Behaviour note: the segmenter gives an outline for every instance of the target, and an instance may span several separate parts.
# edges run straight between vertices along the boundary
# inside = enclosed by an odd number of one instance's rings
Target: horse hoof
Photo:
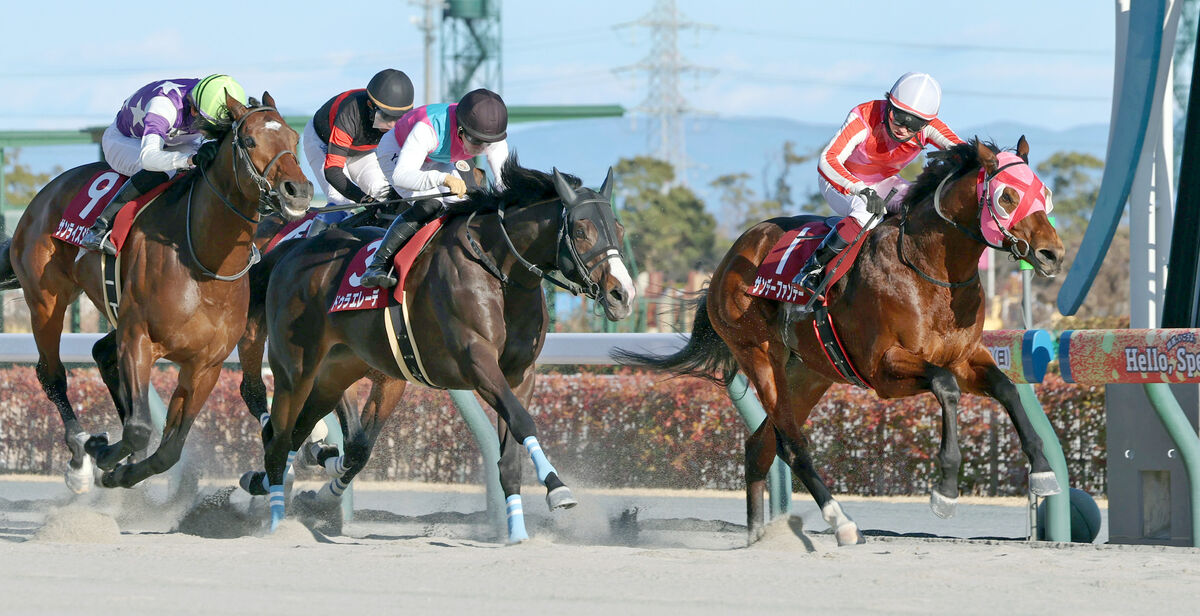
[[[270,513],[270,518],[268,530],[268,534],[273,534],[277,529],[279,525],[284,518],[284,512],[282,507],[277,508],[272,505]]]
[[[1048,496],[1060,493],[1062,491],[1058,481],[1054,472],[1050,471],[1031,473],[1029,477],[1029,487],[1031,492],[1038,496]]]
[[[930,506],[934,514],[940,518],[945,519],[953,517],[956,513],[957,497],[953,498],[946,497],[934,489],[930,494]]]
[[[122,486],[117,475],[117,470],[115,469],[102,473],[100,480],[100,484],[106,488],[113,488],[122,487]]]
[[[69,464],[64,474],[65,482],[68,488],[75,494],[83,494],[89,491],[94,480],[93,473],[93,465],[90,457],[84,456],[81,464],[78,469],[72,468]]]
[[[573,496],[570,490],[567,486],[560,486],[547,493],[546,500],[550,510],[561,508],[568,509],[575,506],[579,503]]]
[[[107,431],[89,436],[85,440],[83,449],[88,455],[94,458],[99,456],[104,448],[109,445],[108,435]]]
[[[307,490],[294,496],[291,502],[293,518],[298,520],[310,529],[318,531],[326,535],[342,535],[343,513],[341,506],[341,499],[333,496],[328,490],[315,491]]]
[[[523,523],[517,528],[510,528],[507,543],[509,545],[516,545],[528,541],[529,537]]]
[[[836,529],[835,534],[839,547],[850,545],[866,544],[865,538],[858,529],[855,523],[851,522],[842,525]]]
[[[239,486],[246,492],[255,496],[264,496],[268,494],[268,490],[265,486],[266,473],[263,471],[247,471],[239,478]]]

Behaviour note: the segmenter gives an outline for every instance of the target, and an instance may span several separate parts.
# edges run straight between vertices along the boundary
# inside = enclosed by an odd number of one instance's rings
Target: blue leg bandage
[[[525,526],[521,497],[518,493],[507,497],[506,502],[506,510],[509,539],[509,543],[516,543],[528,540],[528,535]]]
[[[556,472],[554,467],[550,464],[541,447],[536,436],[529,436],[524,440],[523,444],[527,450],[534,464],[539,481],[543,486],[547,477],[550,473]]]

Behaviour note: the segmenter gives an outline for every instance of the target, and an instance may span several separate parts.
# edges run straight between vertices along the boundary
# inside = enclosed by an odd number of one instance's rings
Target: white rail
[[[611,364],[610,354],[616,347],[634,351],[664,354],[678,350],[687,342],[687,335],[654,333],[646,334],[552,333],[547,336],[543,350],[538,359],[538,364],[576,365],[580,364],[599,365]],[[0,334],[0,362],[32,363],[37,361],[38,353],[32,334]],[[92,346],[104,335],[97,333],[67,333],[62,336],[59,352],[64,363],[90,363],[94,361],[91,354]],[[226,361],[230,363],[239,363],[236,348]]]

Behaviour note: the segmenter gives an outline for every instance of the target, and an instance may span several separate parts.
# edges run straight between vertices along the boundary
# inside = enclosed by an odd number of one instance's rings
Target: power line
[[[760,73],[748,71],[732,70],[721,70],[721,74],[769,82],[811,86],[823,86],[844,89],[881,91],[879,83],[870,84],[815,78],[791,77],[782,77],[777,74]],[[1050,93],[1004,92],[995,92],[976,90],[964,90],[951,88],[943,91],[943,93],[962,97],[995,98],[1014,100],[1039,100],[1073,102],[1109,102],[1112,97],[1099,95],[1092,96],[1080,95],[1063,95]]]
[[[793,41],[843,45],[883,47],[910,49],[922,49],[934,51],[1029,54],[1042,56],[1051,55],[1074,55],[1111,56],[1113,51],[1099,48],[1089,49],[1073,48],[1027,47],[969,44],[948,44],[855,38],[815,36],[791,32],[720,27],[718,32],[750,36],[758,38],[767,37]]]

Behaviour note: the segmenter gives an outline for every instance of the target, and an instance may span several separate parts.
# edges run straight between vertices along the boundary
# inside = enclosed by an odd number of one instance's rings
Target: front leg
[[[1034,428],[1015,385],[995,364],[990,352],[980,344],[971,357],[969,373],[960,377],[963,388],[970,392],[987,395],[1000,402],[1008,414],[1017,432],[1022,448],[1030,463],[1029,489],[1036,495],[1043,496],[1061,493],[1061,487],[1044,452],[1042,440]]]

